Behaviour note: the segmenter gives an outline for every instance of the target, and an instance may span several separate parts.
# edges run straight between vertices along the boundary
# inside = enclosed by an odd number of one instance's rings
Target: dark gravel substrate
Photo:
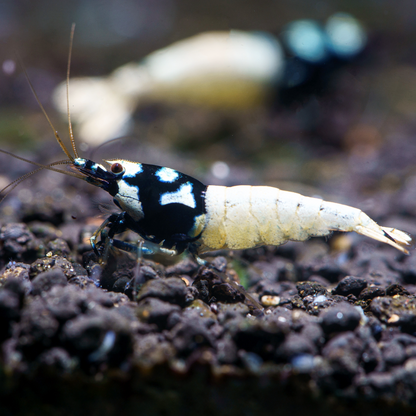
[[[330,412],[337,415],[350,414],[412,414],[416,409],[416,343],[415,256],[405,256],[388,247],[374,246],[358,237],[343,253],[316,255],[316,247],[327,246],[319,239],[304,243],[290,243],[279,248],[248,250],[232,260],[220,256],[213,259],[214,270],[199,268],[187,257],[170,267],[147,259],[138,270],[134,261],[118,253],[104,269],[84,243],[71,249],[53,225],[12,223],[1,227],[1,258],[12,259],[6,264],[0,282],[0,334],[2,349],[0,415],[19,415],[126,414],[217,414],[267,415],[273,409],[284,415],[298,411],[310,415]],[[234,281],[239,275],[248,290],[248,298]],[[265,307],[263,311],[256,307],[256,299]],[[82,265],[72,259],[82,257]]]
[[[221,252],[210,258],[216,269],[201,269],[189,258],[168,259],[163,257],[143,260],[140,268],[126,255],[117,252],[103,268],[89,245],[89,238],[102,220],[95,218],[104,193],[80,181],[54,172],[44,172],[24,182],[0,205],[0,416],[137,415],[294,415],[413,415],[416,411],[416,253],[409,256],[355,234],[336,235],[331,238],[249,250],[239,253]],[[335,195],[339,201],[364,209],[381,224],[416,234],[415,121],[399,117],[384,137],[373,137],[373,123],[362,116],[353,95],[362,90],[347,77],[329,99],[319,101],[320,116],[308,132],[296,130],[297,112],[264,116],[253,124],[260,143],[253,139],[244,116],[236,117],[230,135],[218,127],[218,140],[229,153],[232,170],[226,184],[256,183],[274,185],[278,178],[310,184],[312,194]],[[205,120],[200,142],[190,135],[201,156],[220,158],[215,142],[207,153],[202,138],[213,140],[217,137],[208,129],[210,117],[185,108],[186,120]],[[4,184],[26,172],[20,162],[0,153]],[[133,149],[122,147],[129,159],[155,163],[143,156],[143,134]],[[40,157],[31,159],[47,161],[57,143],[43,146]],[[286,149],[296,155],[284,163],[274,157]],[[262,156],[245,170],[242,166],[262,150]],[[349,133],[344,130],[350,121],[363,119]],[[263,169],[256,177],[249,169],[260,165]],[[208,174],[198,178],[212,184]],[[192,170],[182,166],[182,170],[197,176]],[[138,236],[126,235],[132,242]]]
[[[238,252],[218,252],[210,259],[215,269],[200,268],[188,257],[173,259],[163,257],[144,259],[139,270],[134,260],[119,251],[113,254],[106,267],[101,266],[89,243],[89,237],[103,219],[96,219],[97,207],[92,204],[101,201],[104,193],[76,180],[51,172],[44,173],[24,183],[1,204],[0,251],[0,334],[1,350],[0,373],[0,414],[8,416],[39,415],[45,416],[141,414],[176,415],[261,415],[279,411],[279,415],[356,414],[370,415],[413,414],[416,410],[416,254],[407,256],[392,248],[355,234],[337,234],[328,239],[316,238],[303,243],[292,242],[280,247],[265,247]],[[337,181],[346,201],[357,206],[364,199],[360,185],[367,183],[380,184],[392,171],[393,164],[402,170],[393,170],[401,184],[396,190],[373,190],[369,212],[381,225],[392,226],[416,234],[413,160],[404,156],[414,149],[411,139],[393,151],[387,145],[378,154],[374,170],[362,173],[359,181],[353,169]],[[18,165],[5,158],[11,173]],[[327,181],[317,185],[324,190],[333,182]],[[247,292],[240,289],[237,283],[243,284]],[[131,241],[138,237],[126,235]]]

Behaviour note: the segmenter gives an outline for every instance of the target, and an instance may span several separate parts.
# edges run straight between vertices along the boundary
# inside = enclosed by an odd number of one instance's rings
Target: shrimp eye
[[[119,173],[123,172],[124,168],[123,167],[120,163],[113,163],[110,168],[111,172],[115,174],[119,174]]]

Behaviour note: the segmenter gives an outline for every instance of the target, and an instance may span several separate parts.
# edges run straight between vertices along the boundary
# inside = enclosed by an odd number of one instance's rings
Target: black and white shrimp
[[[108,192],[121,212],[109,216],[91,237],[91,244],[94,250],[103,254],[110,246],[136,253],[140,250],[145,254],[162,253],[174,255],[187,251],[194,255],[200,264],[207,264],[199,255],[206,252],[221,249],[246,249],[264,245],[280,245],[289,240],[304,241],[311,237],[328,235],[333,231],[355,232],[390,245],[407,254],[413,238],[408,234],[394,228],[380,226],[360,209],[266,186],[235,186],[231,187],[206,185],[188,175],[169,168],[119,159],[105,160],[108,167],[85,158],[79,157],[73,137],[69,113],[68,118],[73,154],[65,147],[40,102],[39,103],[58,141],[69,160],[45,166],[38,166],[77,177]],[[127,230],[132,230],[142,238],[137,245],[124,242],[114,237]],[[74,172],[67,172],[57,168],[57,164],[68,164]]]
[[[281,245],[289,240],[302,241],[314,236],[325,236],[334,231],[353,231],[388,244],[405,253],[413,241],[410,235],[394,228],[380,226],[360,209],[266,186],[207,186],[189,176],[169,168],[115,159],[106,161],[111,167],[107,170],[104,166],[83,158],[75,158],[71,166],[84,175],[87,181],[104,189],[112,195],[115,203],[123,212],[109,217],[92,237],[92,245],[95,246],[95,240],[104,228],[109,227],[108,238],[113,239],[114,235],[128,229],[135,231],[144,239],[143,248],[149,252],[158,251],[173,255],[187,250],[196,256],[200,263],[204,263],[198,254],[219,249],[245,249],[265,245]],[[127,244],[113,240],[112,244],[129,250]]]

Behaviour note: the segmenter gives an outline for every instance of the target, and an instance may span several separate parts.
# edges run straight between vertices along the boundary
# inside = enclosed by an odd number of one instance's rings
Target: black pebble
[[[404,295],[406,295],[407,296],[411,294],[402,286],[398,284],[392,284],[386,288],[386,294],[387,296]]]
[[[383,345],[382,350],[381,349],[383,358],[387,365],[393,366],[401,364],[405,361],[406,357],[405,349],[403,347],[398,341],[393,340]]]
[[[136,313],[139,318],[143,321],[150,324],[154,323],[161,329],[165,328],[169,317],[172,312],[178,312],[182,309],[178,306],[161,300],[156,298],[148,297],[139,302]]]
[[[359,299],[362,300],[368,300],[376,298],[374,297],[384,296],[385,294],[385,290],[377,286],[369,286],[371,287],[367,287],[360,292]]]
[[[358,297],[360,293],[366,288],[368,284],[366,280],[358,277],[348,276],[339,282],[337,286],[333,289],[332,293],[337,294],[343,296],[347,296],[351,294]]]
[[[56,268],[45,272],[40,273],[33,279],[32,284],[32,295],[40,295],[42,292],[49,291],[54,285],[65,286],[68,284],[67,279],[65,275],[60,268]]]
[[[321,316],[322,317],[322,321],[321,325],[325,333],[348,331],[354,330],[358,325],[361,319],[361,315],[359,311],[354,307],[347,304],[342,304],[330,308],[323,312]]]
[[[195,299],[197,291],[192,287],[187,287],[182,279],[176,278],[169,278],[165,279],[157,279],[146,282],[142,287],[138,295],[137,300],[140,301],[148,297],[157,298],[167,302],[184,306],[189,302]]]

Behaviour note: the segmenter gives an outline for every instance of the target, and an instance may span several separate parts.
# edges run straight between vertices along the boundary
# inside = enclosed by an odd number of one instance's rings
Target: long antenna
[[[66,84],[67,106],[67,112],[68,124],[69,134],[73,151],[75,156],[75,158],[79,158],[75,143],[70,113],[69,94],[69,87],[70,71],[72,52],[74,35],[75,27],[75,23],[73,23],[71,27],[70,39],[70,43],[68,56],[67,75]]]
[[[78,173],[65,171],[54,167],[55,166],[73,164],[74,158],[64,144],[48,115],[37,94],[19,55],[17,51],[16,52],[17,58],[23,70],[25,76],[32,92],[47,121],[51,128],[57,141],[68,158],[68,160],[65,160],[54,162],[48,165],[44,165],[24,158],[7,151],[0,149],[0,152],[31,164],[37,166],[38,168],[18,178],[0,190],[0,202],[20,183],[32,175],[44,169],[53,171],[87,181],[86,177]],[[68,123],[70,139],[75,158],[79,157],[75,144],[69,109],[69,85],[70,67],[75,27],[75,23],[73,23],[71,27],[70,42],[66,82],[67,101]]]
[[[12,190],[23,181],[34,174],[44,169],[50,170],[61,173],[66,175],[75,177],[79,179],[86,180],[85,176],[78,174],[74,172],[70,172],[59,169],[54,168],[53,166],[70,164],[72,162],[69,160],[65,160],[54,162],[48,165],[44,165],[24,158],[16,155],[10,152],[0,149],[0,152],[8,155],[36,166],[38,166],[38,168],[30,172],[23,175],[12,182],[0,190],[0,204]]]
[[[84,179],[85,181],[85,176],[78,174],[74,172],[66,171],[64,171],[60,169],[53,168],[52,166],[59,165],[70,164],[74,161],[72,160],[66,160],[54,162],[48,165],[44,165],[40,163],[35,162],[14,154],[10,152],[0,149],[0,152],[8,155],[38,167],[42,169],[46,169],[62,173],[66,175],[75,177],[80,179]]]
[[[24,66],[21,60],[19,55],[17,55],[20,63],[23,69],[24,73],[29,85],[32,92],[45,117],[47,120],[53,132],[55,137],[62,149],[72,163],[74,161],[74,157],[70,154],[68,150],[65,146],[58,133],[51,121],[48,115],[37,94],[30,80],[25,67]]]

